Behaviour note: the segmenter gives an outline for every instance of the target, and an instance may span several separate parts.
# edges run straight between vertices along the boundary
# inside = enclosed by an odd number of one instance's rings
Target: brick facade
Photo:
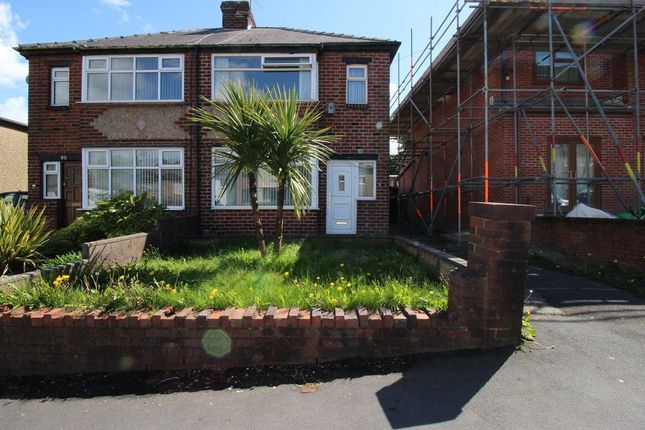
[[[526,182],[519,186],[495,183],[494,179],[510,179],[514,177],[516,164],[513,111],[500,115],[500,106],[512,106],[513,94],[494,91],[499,88],[512,88],[512,52],[505,51],[489,64],[489,79],[490,95],[494,100],[490,109],[489,150],[490,201],[536,205],[539,214],[553,212],[548,185]],[[572,115],[585,133],[588,126],[591,143],[597,145],[598,153],[610,176],[624,178],[616,181],[617,188],[629,206],[638,207],[639,203],[635,188],[632,184],[605,125],[589,100],[591,108],[588,124],[583,110],[572,108]],[[592,87],[597,90],[624,90],[632,87],[634,78],[632,55],[618,52],[597,52],[589,56],[587,73]],[[621,95],[623,107],[605,104],[607,116],[635,173],[637,169],[637,140],[633,105],[635,97],[630,93]],[[433,152],[434,189],[456,184],[457,168],[450,174],[457,152],[456,133],[457,119],[445,122],[445,132],[434,136],[436,148]],[[430,190],[430,156],[420,154],[428,141],[428,125],[414,112],[414,139],[417,143],[417,158],[408,164],[399,179],[399,193],[409,193],[414,172],[418,171],[413,189],[414,193]],[[483,127],[478,127],[462,138],[461,179],[484,178],[484,142]],[[520,116],[518,120],[518,176],[525,178],[543,178],[544,174],[526,121]],[[551,115],[547,102],[526,110],[538,150],[550,172]],[[517,89],[547,88],[548,83],[536,81],[534,51],[524,51],[517,54]],[[457,197],[455,191],[447,191],[435,225],[449,230],[456,228],[457,212]],[[429,210],[430,203],[427,196],[418,196],[415,207],[408,199],[402,199],[400,214],[404,219],[418,222],[417,206],[426,220],[430,219]],[[597,207],[613,213],[625,212],[612,189],[605,184],[597,186]],[[581,142],[575,129],[564,112],[556,112],[555,126],[558,142]],[[451,94],[437,100],[432,115],[435,126],[455,114],[456,96]],[[482,116],[483,96],[479,94],[463,107],[461,128],[465,131],[474,123],[468,118]],[[482,71],[477,70],[461,85],[462,102],[484,86]],[[462,211],[464,224],[468,222],[468,201],[484,200],[482,186],[475,190],[462,192]],[[574,90],[560,95],[564,99],[584,103],[584,94],[573,92],[583,88],[582,84],[558,84]],[[640,55],[640,88],[645,84],[644,68],[645,56]],[[645,111],[641,109],[641,143],[645,129]],[[401,113],[401,124],[409,124],[410,111]],[[533,93],[518,92],[518,100],[529,98]],[[597,168],[595,177],[602,177],[602,172]],[[440,193],[435,192],[435,208]],[[640,178],[643,178],[642,154]],[[395,135],[397,123],[392,124]],[[439,147],[445,139],[445,146]]]
[[[351,309],[336,309],[332,312],[304,311],[294,308],[243,309],[231,308],[223,310],[163,309],[154,313],[142,311],[129,314],[73,311],[61,309],[0,309],[0,376],[13,376],[128,371],[169,370],[316,363],[355,358],[390,357],[421,353],[500,347],[519,344],[531,224],[535,211],[533,206],[471,203],[472,225],[468,266],[450,261],[460,267],[449,274],[448,310],[440,312],[430,309],[385,309],[372,313],[363,308]],[[413,250],[421,262],[429,260],[421,255],[428,250]],[[412,244],[404,247],[409,253]]]
[[[42,161],[80,161],[82,148],[101,147],[179,147],[184,149],[185,210],[179,214],[200,216],[200,230],[208,229],[211,234],[244,234],[254,231],[250,210],[211,209],[211,149],[222,144],[210,134],[199,132],[186,116],[192,107],[203,106],[200,97],[211,97],[212,54],[229,52],[282,53],[302,52],[316,55],[318,71],[318,99],[322,109],[329,102],[335,102],[336,114],[325,114],[320,122],[320,127],[329,127],[340,139],[331,147],[339,154],[371,154],[377,158],[377,197],[375,201],[358,201],[357,235],[381,236],[388,234],[388,204],[387,163],[389,151],[389,70],[393,47],[399,46],[397,42],[387,42],[365,48],[348,42],[327,47],[321,44],[316,47],[270,47],[263,49],[255,45],[246,51],[239,47],[224,46],[187,48],[133,49],[90,51],[77,50],[61,53],[54,49],[29,52],[29,145],[28,166],[30,202],[45,206],[52,227],[62,227],[64,202],[60,200],[42,200]],[[184,54],[184,101],[179,103],[81,103],[82,55],[141,54]],[[324,234],[326,215],[326,166],[320,166],[317,209],[309,211],[301,220],[297,220],[293,210],[286,210],[286,234]],[[368,105],[359,107],[345,105],[347,57],[366,63],[368,68]],[[70,66],[70,107],[50,107],[50,81],[51,67]],[[140,119],[150,126],[151,109],[165,118],[164,127],[171,127],[166,136],[147,137],[145,133],[135,130],[127,136],[111,137],[106,135],[105,127],[132,129]],[[249,6],[247,2],[224,2],[222,6],[224,25],[230,28],[243,28],[236,20],[248,19],[229,7]],[[274,210],[260,209],[267,232],[272,232]],[[121,113],[112,115],[110,121],[105,120],[106,112],[114,113],[119,108]]]

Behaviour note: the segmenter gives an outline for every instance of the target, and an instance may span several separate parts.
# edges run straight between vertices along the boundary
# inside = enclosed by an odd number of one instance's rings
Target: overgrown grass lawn
[[[32,308],[45,307],[69,307],[110,311],[154,310],[170,306],[176,308],[193,307],[197,309],[258,306],[261,310],[270,306],[332,309],[336,307],[351,308],[362,306],[374,310],[384,307],[395,309],[401,307],[444,309],[447,302],[447,290],[431,273],[389,242],[352,239],[310,238],[286,243],[280,256],[261,257],[253,241],[248,239],[235,239],[191,242],[180,251],[167,255],[152,252],[147,254],[141,264],[88,274],[71,275],[69,279],[60,277],[29,287],[16,288],[0,294],[0,304]]]

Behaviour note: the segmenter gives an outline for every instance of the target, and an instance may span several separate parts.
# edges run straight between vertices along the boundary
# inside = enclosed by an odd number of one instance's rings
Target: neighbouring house
[[[447,42],[443,48],[438,41],[445,29],[436,27],[432,38],[434,51],[421,53],[419,58],[432,58],[432,66],[415,72],[413,90],[393,103],[397,109],[392,118],[391,131],[405,146],[397,182],[399,218],[430,228],[454,230],[468,225],[468,201],[486,201],[536,205],[539,214],[563,216],[580,202],[614,213],[622,213],[645,205],[642,192],[645,182],[643,161],[645,64],[645,26],[643,22],[643,1],[625,2],[502,2],[478,1],[473,9],[461,8],[463,14],[472,12],[454,35],[448,31]]]
[[[27,146],[28,134],[27,125],[19,122],[0,117],[0,193],[14,191],[27,191]]]
[[[148,193],[174,213],[198,215],[201,230],[213,234],[236,234],[253,232],[246,180],[242,177],[231,191],[221,194],[224,175],[219,138],[193,125],[187,116],[192,107],[203,106],[202,97],[217,99],[225,82],[232,80],[264,88],[278,85],[296,89],[302,103],[317,102],[325,112],[319,127],[329,127],[340,137],[333,147],[337,154],[311,178],[314,188],[309,211],[298,221],[292,209],[287,212],[286,234],[338,234],[383,235],[388,234],[389,69],[400,42],[285,28],[256,26],[248,1],[225,1],[221,3],[222,27],[78,41],[21,45],[17,49],[29,62],[29,198],[32,203],[44,204],[54,227],[65,226],[81,213],[120,189]],[[269,232],[272,228],[276,196],[276,181],[260,171],[261,214]]]

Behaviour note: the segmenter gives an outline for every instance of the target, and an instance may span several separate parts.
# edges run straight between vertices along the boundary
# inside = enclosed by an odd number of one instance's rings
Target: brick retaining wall
[[[40,309],[26,312],[22,309],[5,310],[0,319],[0,373],[13,376],[20,375],[146,370],[168,370],[233,367],[252,365],[299,364],[332,361],[355,357],[387,357],[420,353],[496,347],[517,344],[520,340],[521,317],[531,223],[536,208],[531,206],[471,203],[472,228],[469,255],[471,267],[460,267],[450,273],[448,310],[441,312],[425,309],[382,310],[373,314],[361,308],[328,312],[270,308],[259,311],[255,308],[199,311],[166,309],[155,313],[112,314],[70,312],[60,309]]]
[[[532,248],[552,255],[557,258],[563,258],[577,264],[581,263],[605,265],[606,267],[624,270],[645,272],[645,246],[643,245],[645,236],[645,220],[602,219],[547,217],[537,217],[533,224],[532,241]]]

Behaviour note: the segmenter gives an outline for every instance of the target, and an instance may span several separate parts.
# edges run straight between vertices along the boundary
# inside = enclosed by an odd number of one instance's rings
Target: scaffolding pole
[[[494,2],[490,0],[477,0],[479,31],[482,37],[483,67],[478,68],[466,41],[474,40],[471,25],[465,33],[462,28],[461,12],[471,0],[454,0],[454,4],[436,30],[430,17],[430,40],[415,62],[413,46],[413,29],[410,30],[410,70],[405,78],[401,79],[399,56],[397,92],[390,101],[395,102],[399,139],[402,108],[409,102],[410,116],[409,141],[400,160],[402,174],[407,171],[409,191],[400,190],[399,198],[409,198],[419,219],[430,235],[441,208],[446,215],[448,193],[456,195],[458,238],[462,241],[462,193],[483,191],[484,201],[491,201],[490,190],[514,186],[514,202],[523,201],[522,184],[548,184],[553,215],[562,214],[560,197],[571,202],[573,197],[561,196],[557,189],[560,184],[606,184],[611,188],[621,206],[630,210],[617,185],[630,182],[635,186],[640,204],[645,205],[645,197],[642,190],[644,137],[640,129],[642,96],[639,85],[638,18],[645,8],[635,2],[619,5],[588,4],[562,5],[553,0],[547,0],[540,4],[533,2]],[[609,41],[615,46],[630,46],[633,54],[633,87],[629,89],[592,88],[588,76],[588,56]],[[588,166],[592,159],[602,172],[603,177],[562,177],[557,170],[563,155],[556,151],[560,116],[566,116],[586,149]],[[502,119],[513,114],[513,170],[510,177],[492,177],[490,171],[490,144],[492,122]],[[544,88],[518,88],[518,55],[527,50],[540,50],[529,45],[548,44],[548,85]],[[590,117],[592,113],[599,116],[627,172],[627,177],[612,177],[590,142]],[[636,168],[634,172],[607,114],[613,111],[634,115],[635,123]],[[585,37],[580,54],[574,51],[571,42],[560,21],[561,15],[579,13],[596,12],[595,23],[582,32]],[[550,169],[546,164],[527,113],[528,108],[537,113],[549,113],[548,146]],[[524,159],[522,145],[523,121],[544,176],[522,176]],[[499,9],[528,9],[526,23],[504,27],[506,34],[499,32]],[[429,60],[428,72],[417,79],[417,89],[428,84],[428,111],[413,98],[415,87],[415,71]],[[439,64],[438,92],[435,87],[434,52],[454,23],[457,27],[448,49],[442,51]],[[584,88],[555,87],[570,69],[576,69]],[[501,88],[490,88],[490,64],[498,60],[503,63]],[[434,164],[436,160],[433,153],[437,150],[443,151],[443,186],[436,188]],[[454,84],[441,76],[441,66],[453,58],[457,77],[453,77],[453,68],[448,75]],[[565,49],[572,61],[568,66],[556,65],[557,53]],[[546,16],[548,29],[532,31],[530,25],[538,20],[542,13]],[[463,153],[465,143],[470,152],[469,177],[464,179]],[[428,224],[415,199],[428,197],[427,207],[430,217]],[[417,191],[417,180],[422,163],[427,167],[425,176],[428,182]],[[475,154],[474,131],[479,129],[478,139],[483,139],[483,153]],[[443,116],[437,125],[434,110],[435,99],[443,105]],[[456,145],[455,157],[451,164],[447,158],[447,148],[450,143]],[[427,125],[420,139],[413,128],[423,121]],[[483,157],[483,175],[475,176],[475,164]],[[481,88],[474,88],[473,75],[481,70]],[[469,86],[468,95],[462,100],[464,80],[465,75]],[[410,92],[401,106],[401,92],[408,87]],[[633,96],[634,102],[630,107],[623,97]],[[510,60],[512,69],[509,77],[508,48],[512,51]],[[584,114],[584,119],[574,117],[575,113]],[[576,99],[574,94],[581,94],[584,100]],[[608,31],[593,34],[599,28]],[[464,59],[462,49],[470,56]],[[584,126],[577,124],[584,120]]]

